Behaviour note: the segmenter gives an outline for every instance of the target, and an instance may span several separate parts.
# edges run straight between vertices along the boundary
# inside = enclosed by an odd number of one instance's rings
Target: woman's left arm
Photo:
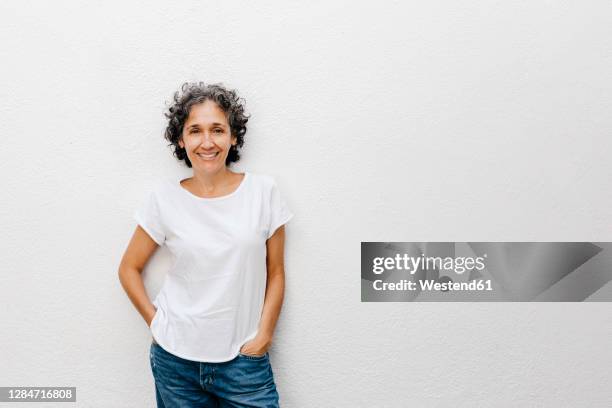
[[[266,242],[267,252],[266,265],[267,263],[267,283],[264,304],[257,337],[243,345],[241,352],[248,354],[261,355],[265,353],[271,344],[276,325],[281,309],[284,297],[285,276],[284,269],[284,251],[285,229],[283,224],[275,232]]]

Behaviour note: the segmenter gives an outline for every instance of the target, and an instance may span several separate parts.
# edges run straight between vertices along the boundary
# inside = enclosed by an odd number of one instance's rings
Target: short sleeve
[[[270,210],[270,221],[267,239],[269,239],[276,231],[279,227],[287,223],[293,216],[293,214],[288,207],[284,199],[281,195],[276,182],[273,180],[271,189],[269,206]]]
[[[156,194],[152,190],[134,213],[133,217],[137,222],[157,244],[161,246],[165,240],[165,235],[162,222],[160,215],[159,204],[157,201]]]

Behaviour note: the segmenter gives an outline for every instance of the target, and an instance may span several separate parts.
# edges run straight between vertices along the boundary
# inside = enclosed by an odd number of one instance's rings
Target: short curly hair
[[[239,149],[244,145],[244,136],[247,130],[246,124],[250,116],[245,113],[245,100],[239,97],[235,90],[226,88],[222,83],[208,84],[201,82],[187,82],[182,85],[180,90],[175,93],[168,109],[163,115],[169,120],[163,137],[171,143],[167,146],[173,146],[173,154],[179,161],[183,160],[188,168],[192,166],[185,149],[180,147],[179,142],[181,138],[184,125],[189,115],[192,106],[210,100],[214,102],[225,112],[231,131],[231,136],[236,137],[237,141],[236,145],[230,148],[226,161],[226,165],[239,161],[240,157]]]

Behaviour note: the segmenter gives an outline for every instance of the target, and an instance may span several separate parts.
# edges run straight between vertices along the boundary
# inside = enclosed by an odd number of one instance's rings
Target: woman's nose
[[[213,144],[212,138],[210,134],[207,132],[203,132],[202,140],[201,141],[201,145],[205,147],[211,147]]]

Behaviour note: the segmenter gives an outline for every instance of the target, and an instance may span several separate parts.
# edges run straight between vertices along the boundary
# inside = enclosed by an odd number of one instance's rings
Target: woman
[[[158,407],[278,407],[278,397],[268,353],[283,300],[284,288],[284,224],[293,218],[272,177],[248,172],[240,174],[230,170],[229,165],[239,160],[239,148],[243,146],[248,118],[235,91],[224,88],[221,84],[185,83],[176,95],[166,115],[168,122],[164,137],[172,144],[175,156],[193,170],[193,177],[172,181],[168,180],[158,183],[134,216],[138,224],[124,255],[119,270],[120,281],[128,296],[149,327],[153,338],[150,355]],[[166,244],[175,260],[157,297],[151,303],[146,293],[141,276],[144,266],[157,248]]]

